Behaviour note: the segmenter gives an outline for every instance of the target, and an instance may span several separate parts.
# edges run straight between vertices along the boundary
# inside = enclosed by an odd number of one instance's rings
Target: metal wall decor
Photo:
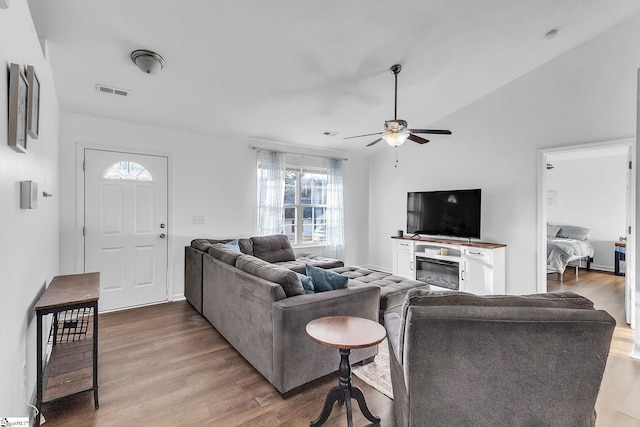
[[[28,105],[27,126],[27,130],[30,136],[35,139],[38,139],[39,133],[39,116],[40,94],[40,84],[34,68],[33,66],[28,65],[26,69],[26,75],[28,86]]]
[[[9,73],[10,73],[9,84],[9,112],[8,135],[8,145],[17,151],[22,153],[26,153],[27,143],[27,124],[28,84],[26,79],[20,69],[20,65],[11,63]]]

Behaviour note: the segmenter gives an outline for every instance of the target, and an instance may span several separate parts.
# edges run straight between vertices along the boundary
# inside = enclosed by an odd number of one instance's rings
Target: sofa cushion
[[[395,307],[398,314],[404,302],[408,290],[417,288],[424,289],[431,289],[427,283],[393,275],[385,272],[377,271],[366,268],[355,266],[345,266],[347,267],[332,268],[331,270],[349,278],[349,287],[356,287],[362,284],[374,285],[380,287],[380,310],[386,311]]]
[[[212,245],[216,243],[226,243],[232,240],[233,239],[194,239],[191,243],[192,247],[199,250],[203,252],[207,252],[208,248]]]
[[[250,238],[253,245],[253,255],[268,262],[272,263],[286,261],[295,261],[295,254],[286,235],[271,235],[269,236],[259,236]]]
[[[529,307],[571,309],[582,309],[593,310],[594,306],[592,301],[575,293],[567,291],[524,295],[478,295],[456,291],[435,291],[420,289],[408,290],[402,310],[402,318],[406,319],[409,306],[470,306],[493,307]],[[406,322],[402,321],[401,325],[400,338],[400,351],[403,352],[404,340],[404,327]]]
[[[337,259],[325,257],[320,255],[311,254],[299,255],[294,261],[289,261],[277,262],[276,264],[292,270],[302,274],[306,273],[305,265],[307,264],[326,269],[345,266],[343,262]]]
[[[253,248],[253,244],[250,238],[242,238],[238,240],[238,244],[240,249],[242,253],[249,255],[254,255]]]
[[[311,278],[303,274],[299,273],[296,272],[296,274],[300,280],[303,287],[306,293],[309,294],[315,293],[313,283]]]
[[[220,243],[215,243],[209,247],[207,252],[215,258],[228,264],[234,266],[236,263],[237,258],[242,254],[226,244]]]
[[[437,291],[414,289],[407,293],[403,309],[403,316],[409,306],[448,306],[455,305],[478,306],[517,307],[567,308],[576,309],[594,309],[593,302],[586,298],[569,291],[545,293],[526,295],[477,295],[469,293],[454,291]]]
[[[339,289],[347,288],[349,278],[332,271],[316,267],[310,265],[306,265],[306,275],[312,279],[314,290],[316,293]]]
[[[283,289],[287,297],[306,294],[303,287],[295,272],[280,266],[275,265],[250,255],[238,255],[235,266],[241,270],[271,282],[279,284]]]

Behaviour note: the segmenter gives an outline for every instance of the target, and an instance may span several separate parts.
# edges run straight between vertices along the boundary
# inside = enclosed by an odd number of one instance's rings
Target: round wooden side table
[[[329,391],[322,411],[318,418],[310,423],[311,427],[321,426],[328,418],[336,401],[341,405],[346,403],[348,427],[353,427],[352,415],[351,398],[356,400],[363,415],[370,421],[376,423],[380,423],[380,418],[372,414],[366,404],[364,396],[360,388],[351,385],[351,369],[349,361],[349,356],[351,349],[367,348],[379,344],[386,336],[386,329],[377,322],[363,318],[346,316],[333,316],[316,319],[306,324],[306,332],[314,341],[329,347],[338,348],[341,358],[339,366],[339,383]]]

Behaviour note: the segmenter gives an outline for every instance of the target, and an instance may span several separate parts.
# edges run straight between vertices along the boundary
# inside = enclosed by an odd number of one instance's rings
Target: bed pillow
[[[557,232],[557,237],[578,240],[587,240],[590,230],[589,228],[567,225],[562,225],[558,233]]]
[[[547,225],[547,237],[549,238],[555,238],[560,230],[560,226],[552,225]]]

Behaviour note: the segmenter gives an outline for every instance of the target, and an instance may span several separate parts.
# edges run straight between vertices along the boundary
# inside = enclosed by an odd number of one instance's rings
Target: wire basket
[[[89,327],[92,322],[93,310],[92,306],[81,308],[63,311],[54,314],[54,317],[49,338],[49,343],[55,344],[64,343],[86,339],[88,332],[91,337],[91,328]]]

